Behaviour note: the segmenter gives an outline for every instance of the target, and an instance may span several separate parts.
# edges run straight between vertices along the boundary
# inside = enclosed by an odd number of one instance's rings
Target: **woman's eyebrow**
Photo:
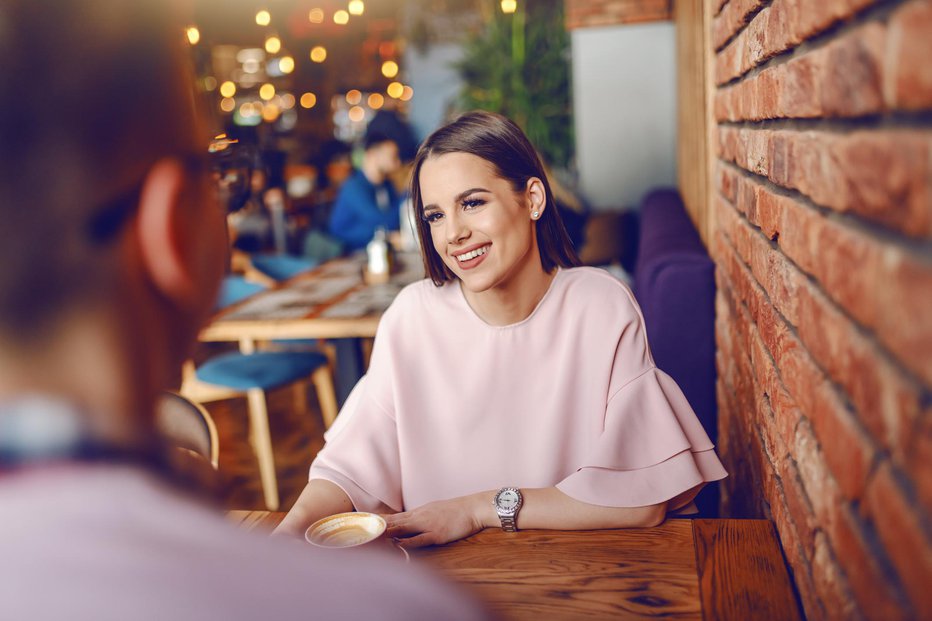
[[[486,188],[476,187],[464,191],[457,195],[454,199],[454,203],[458,203],[465,199],[468,196],[476,192],[488,192]],[[432,210],[436,210],[440,208],[435,204],[428,204],[423,207],[423,211],[426,212]]]

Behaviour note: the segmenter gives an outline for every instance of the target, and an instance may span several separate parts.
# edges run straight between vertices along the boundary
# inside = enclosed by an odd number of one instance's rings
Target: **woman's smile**
[[[491,247],[491,242],[477,246],[473,246],[463,251],[453,253],[454,258],[457,260],[459,266],[463,269],[472,269],[478,266],[485,258]]]

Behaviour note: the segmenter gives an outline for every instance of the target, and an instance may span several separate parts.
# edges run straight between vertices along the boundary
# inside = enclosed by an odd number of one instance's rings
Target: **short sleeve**
[[[579,501],[602,506],[627,507],[645,506],[676,499],[676,506],[668,507],[671,511],[691,501],[694,494],[683,494],[702,484],[723,478],[727,475],[714,451],[714,447],[682,392],[672,378],[656,368],[651,368],[620,388],[609,398],[601,431],[592,439],[585,459],[574,472],[557,485],[558,489]]]
[[[376,511],[383,503],[397,511],[402,510],[400,462],[395,422],[367,392],[367,378],[364,376],[349,395],[333,426],[325,435],[326,444],[312,464],[309,475],[309,479],[325,479],[339,486],[350,498],[357,511]]]

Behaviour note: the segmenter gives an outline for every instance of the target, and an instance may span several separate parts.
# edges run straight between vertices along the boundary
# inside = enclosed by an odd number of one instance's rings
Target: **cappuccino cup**
[[[379,538],[386,531],[386,522],[382,517],[376,514],[364,512],[350,512],[332,515],[321,519],[314,523],[306,530],[305,537],[306,541],[316,546],[330,548],[339,548],[359,546]]]

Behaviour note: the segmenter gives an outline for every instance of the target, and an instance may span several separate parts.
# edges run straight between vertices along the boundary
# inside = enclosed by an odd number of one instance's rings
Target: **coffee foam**
[[[383,518],[375,514],[362,512],[353,512],[333,515],[317,521],[308,528],[304,538],[310,543],[323,547],[350,547],[360,545],[378,538],[386,530],[386,524]]]

